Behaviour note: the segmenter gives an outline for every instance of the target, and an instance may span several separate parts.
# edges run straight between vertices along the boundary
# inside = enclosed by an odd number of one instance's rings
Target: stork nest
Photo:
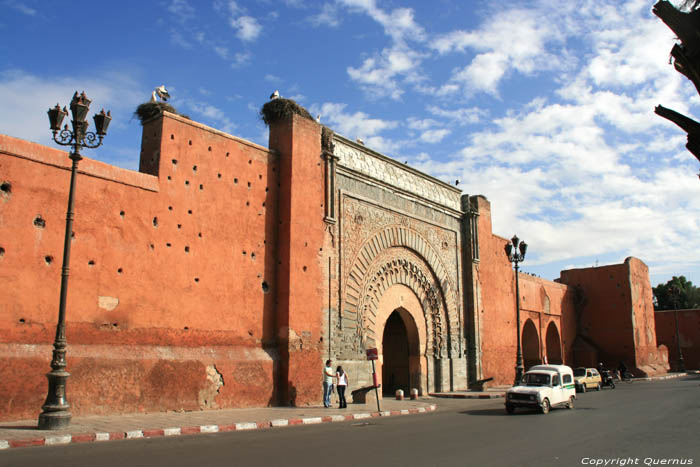
[[[274,123],[291,118],[295,114],[313,121],[314,120],[311,114],[303,107],[295,102],[294,100],[282,98],[276,98],[278,99],[271,100],[264,104],[260,112],[260,115],[264,123],[269,126]]]
[[[161,114],[165,111],[190,119],[188,116],[180,114],[174,107],[167,103],[163,102],[147,102],[139,105],[134,113],[134,114],[140,121],[142,125],[147,121]]]

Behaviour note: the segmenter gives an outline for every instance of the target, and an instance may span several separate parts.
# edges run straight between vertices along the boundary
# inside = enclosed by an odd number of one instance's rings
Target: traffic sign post
[[[366,350],[367,359],[372,362],[372,375],[375,392],[377,403],[378,412],[381,412],[379,396],[378,391],[377,377],[375,369],[374,361],[378,359],[378,352],[376,348],[372,348]]]

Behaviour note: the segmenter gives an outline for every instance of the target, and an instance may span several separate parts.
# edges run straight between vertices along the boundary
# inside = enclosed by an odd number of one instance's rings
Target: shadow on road
[[[462,411],[458,412],[461,414],[479,416],[497,416],[510,417],[522,415],[522,416],[529,415],[541,415],[541,411],[533,409],[518,409],[512,414],[507,414],[504,408],[492,408],[488,409],[479,409]],[[580,411],[597,410],[589,407],[578,407],[574,411]],[[553,410],[553,412],[560,411],[564,411],[568,409],[565,409],[558,408]]]

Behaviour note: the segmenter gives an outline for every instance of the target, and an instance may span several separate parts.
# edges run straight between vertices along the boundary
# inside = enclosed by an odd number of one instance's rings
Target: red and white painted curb
[[[72,434],[65,434],[42,437],[10,440],[0,440],[0,450],[12,448],[51,445],[63,445],[77,443],[130,439],[150,438],[212,433],[253,430],[300,425],[306,425],[333,422],[339,422],[377,417],[396,416],[431,412],[436,410],[436,405],[432,404],[425,407],[388,411],[349,414],[345,415],[335,415],[316,417],[281,419],[276,419],[259,422],[242,422],[225,425],[208,425],[176,427],[161,429],[137,430],[122,432],[103,432]]]

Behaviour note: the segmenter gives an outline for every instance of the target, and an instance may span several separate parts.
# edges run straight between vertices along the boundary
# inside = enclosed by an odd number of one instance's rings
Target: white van
[[[535,365],[528,370],[519,384],[507,390],[505,404],[506,411],[511,415],[517,407],[538,408],[543,414],[547,414],[551,407],[564,406],[570,409],[574,409],[574,401],[576,397],[575,385],[572,368],[565,365]]]

